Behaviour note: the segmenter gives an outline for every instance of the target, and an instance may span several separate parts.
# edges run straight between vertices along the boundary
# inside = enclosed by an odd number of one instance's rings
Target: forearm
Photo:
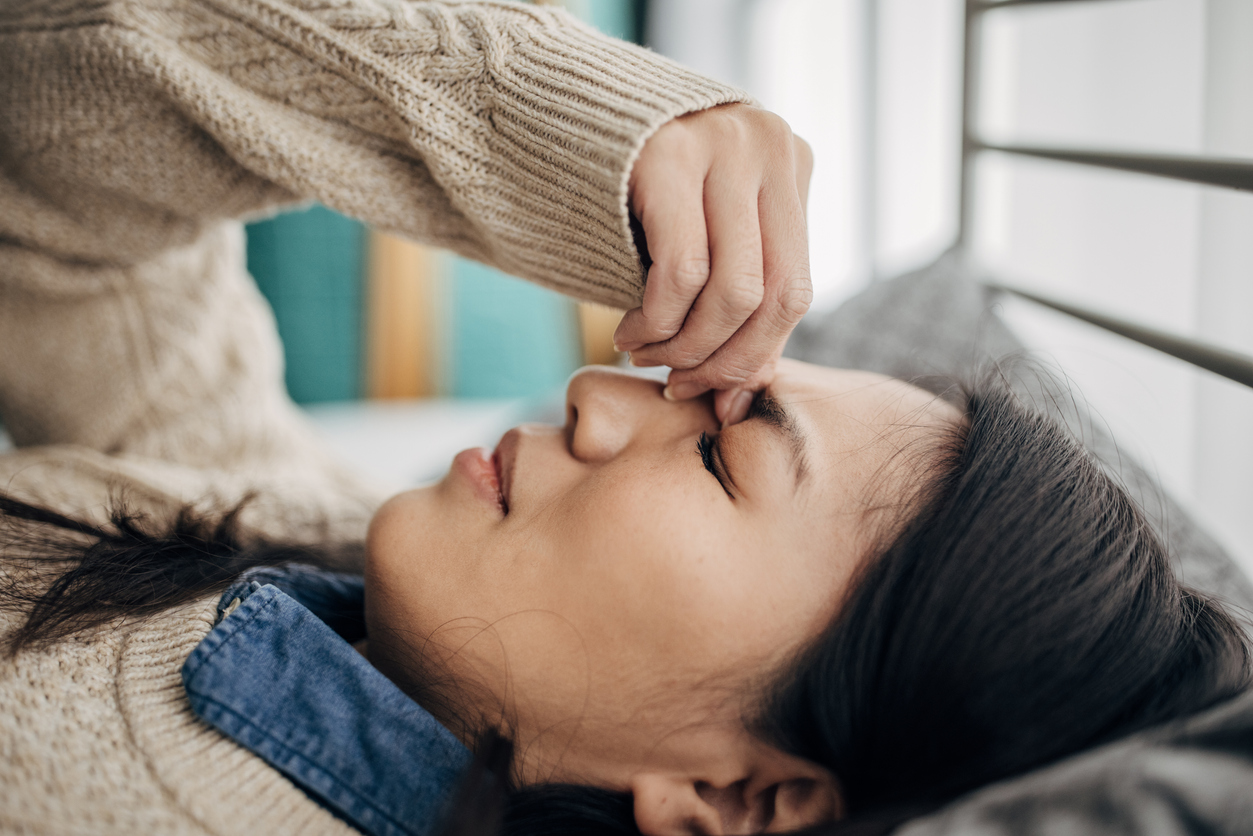
[[[337,5],[261,0],[125,1],[86,18],[10,21],[0,36],[8,99],[0,107],[13,115],[2,153],[21,196],[2,220],[8,240],[77,260],[131,263],[193,240],[205,224],[299,199],[314,199],[386,229],[443,246],[577,296],[622,306],[638,303],[644,282],[628,226],[626,183],[634,157],[651,132],[675,115],[742,98],[740,92],[704,79],[643,50],[602,37],[559,12],[509,3],[390,3],[362,0]]]

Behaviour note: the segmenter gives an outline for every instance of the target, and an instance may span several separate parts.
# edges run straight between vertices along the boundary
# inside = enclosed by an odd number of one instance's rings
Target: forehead
[[[904,381],[875,373],[857,370],[829,368],[787,359],[780,361],[776,377],[770,388],[771,394],[802,419],[824,425],[834,421],[844,425],[857,424],[880,428],[896,425],[904,427],[949,425],[962,419],[956,408],[932,393]]]
[[[962,420],[960,411],[934,394],[906,382],[871,372],[830,368],[784,360],[768,391],[793,417],[806,440],[806,467],[816,478],[806,480],[810,494],[828,508],[852,509],[893,503],[909,494],[909,473],[917,472],[910,464],[926,465],[940,438],[937,431],[950,428]]]

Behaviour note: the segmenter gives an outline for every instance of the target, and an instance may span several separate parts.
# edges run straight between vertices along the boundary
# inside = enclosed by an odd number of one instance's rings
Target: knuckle
[[[710,365],[708,362],[703,364],[697,364],[682,371],[682,380],[687,383],[694,383],[707,388],[717,388],[719,377],[715,374],[711,374]]]
[[[741,363],[724,363],[708,370],[704,376],[706,385],[716,388],[723,389],[739,387],[751,379],[755,370],[745,369]]]
[[[664,350],[666,365],[676,369],[690,370],[695,369],[708,360],[713,351],[717,346],[708,344],[708,340],[703,340],[692,334],[681,334],[666,344]]]
[[[795,148],[793,140],[794,135],[789,124],[781,117],[774,113],[764,112],[762,117],[761,132],[766,141],[772,149],[780,153],[786,157],[793,153]]]
[[[709,256],[694,255],[686,257],[675,262],[668,271],[672,281],[680,290],[687,292],[694,292],[703,288],[709,278],[711,268]]]
[[[646,152],[654,152],[664,155],[682,150],[692,143],[691,131],[684,119],[680,118],[669,121],[656,130],[646,142],[641,155]]]
[[[743,146],[750,143],[755,129],[755,109],[745,112],[737,110],[724,110],[715,108],[718,118],[710,124],[711,131],[719,142],[737,146]]]
[[[772,112],[766,112],[767,120],[766,122],[767,130],[777,137],[785,137],[790,140],[793,135],[791,128],[788,122],[780,116]]]
[[[665,364],[672,368],[686,370],[694,369],[704,361],[705,356],[690,348],[679,348],[667,352]]]
[[[671,338],[680,331],[687,309],[668,296],[663,298],[659,296],[652,298],[646,298],[640,321],[641,338],[649,342],[657,342]]]
[[[795,324],[807,313],[812,303],[813,295],[812,285],[809,279],[805,278],[804,280],[791,283],[782,290],[779,299],[779,308],[782,319],[790,324]]]
[[[659,315],[652,317],[646,317],[644,323],[640,329],[639,338],[650,343],[655,343],[670,339],[676,335],[680,329],[682,320],[680,316],[676,325],[674,318]]]
[[[731,315],[746,317],[758,309],[764,297],[764,286],[761,277],[749,275],[741,278],[733,282],[720,296],[720,302],[724,311]]]

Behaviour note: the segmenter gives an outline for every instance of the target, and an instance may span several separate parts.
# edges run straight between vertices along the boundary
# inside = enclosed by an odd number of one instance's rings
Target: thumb
[[[756,394],[770,384],[775,377],[779,355],[776,355],[764,366],[742,385],[732,389],[720,390],[714,394],[715,415],[723,428],[730,426],[745,420]]]
[[[754,391],[747,389],[734,389],[730,390],[720,390],[715,393],[714,402],[716,415],[722,427],[725,428],[740,422],[746,417],[754,396]]]

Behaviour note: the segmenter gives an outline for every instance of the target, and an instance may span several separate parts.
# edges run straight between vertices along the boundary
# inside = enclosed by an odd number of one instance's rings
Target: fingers
[[[779,357],[776,356],[747,380],[742,388],[717,390],[714,394],[714,404],[716,417],[723,429],[745,420],[756,393],[772,383],[776,372]]]
[[[698,365],[686,367],[667,362],[676,369],[669,381],[670,396],[680,399],[697,396],[710,389],[745,390],[756,378],[758,372],[777,358],[789,334],[807,311],[813,297],[807,257],[807,237],[803,206],[795,192],[772,183],[764,187],[759,210],[762,260],[764,275],[764,298],[748,320],[715,351]],[[682,341],[684,333],[670,343]]]
[[[671,153],[642,159],[634,176],[649,185],[633,192],[633,205],[644,231],[652,260],[642,306],[626,313],[615,332],[614,341],[619,351],[633,351],[648,344],[667,341],[680,331],[691,308],[710,276],[711,259],[705,211],[704,180],[707,163],[677,141],[671,141]]]
[[[705,208],[712,270],[708,281],[697,297],[680,332],[666,342],[644,347],[634,352],[633,359],[638,364],[668,365],[674,368],[686,369],[698,366],[734,335],[759,307],[764,297],[764,285],[761,220],[758,216],[757,184],[751,181],[747,183],[711,177],[706,191]]]
[[[672,366],[668,396],[681,400],[717,388],[715,403],[721,419],[741,420],[754,388],[767,383],[785,340],[810,304],[811,294],[804,216],[812,163],[811,150],[779,117],[744,105],[730,105],[681,117],[662,127],[644,146],[630,177],[631,205],[643,227],[653,261],[641,307],[627,313],[614,336],[618,349],[629,351],[635,364]]]
[[[715,393],[715,413],[720,425],[724,428],[743,421],[747,415],[755,392],[750,389],[736,389],[734,390],[721,390]]]

